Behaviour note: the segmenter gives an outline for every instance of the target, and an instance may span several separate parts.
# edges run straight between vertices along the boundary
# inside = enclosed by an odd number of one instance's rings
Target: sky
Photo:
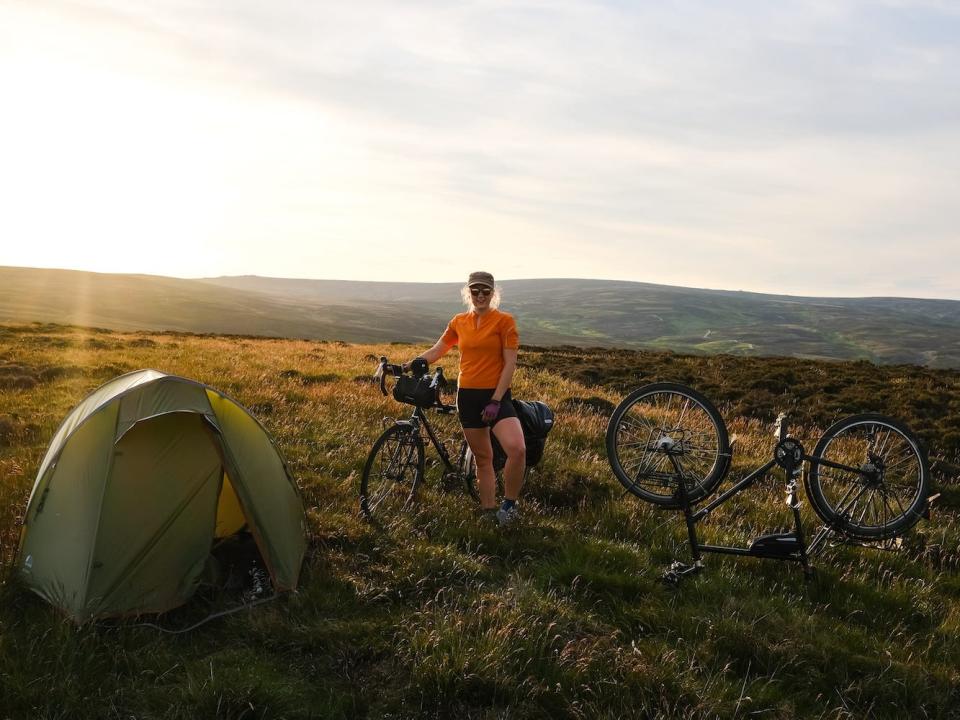
[[[952,0],[748,1],[431,0],[324,2],[241,0],[0,0],[0,264],[195,277],[233,275],[431,282],[458,281],[475,268],[491,271],[500,279],[550,277],[601,278],[799,295],[960,298],[960,5]]]

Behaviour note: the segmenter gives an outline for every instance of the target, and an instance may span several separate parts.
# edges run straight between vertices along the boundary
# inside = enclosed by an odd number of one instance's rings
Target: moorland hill
[[[907,363],[931,367],[960,367],[960,301],[899,298],[813,298],[685,288],[634,282],[570,279],[504,280],[504,308],[516,314],[524,342],[539,345],[660,349],[699,354],[732,354],[750,357],[780,356],[815,359],[862,359],[885,364]],[[249,276],[188,280],[145,275],[119,275],[22,268],[0,268],[0,320],[54,322],[128,330],[142,329],[224,333],[360,342],[427,341],[435,339],[451,315],[460,310],[458,286],[453,283],[398,283],[284,279]]]

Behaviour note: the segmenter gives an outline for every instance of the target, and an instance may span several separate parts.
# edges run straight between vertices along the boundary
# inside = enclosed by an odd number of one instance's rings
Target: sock
[[[516,504],[516,500],[509,499],[505,499],[501,506],[501,510],[508,511],[512,509]]]

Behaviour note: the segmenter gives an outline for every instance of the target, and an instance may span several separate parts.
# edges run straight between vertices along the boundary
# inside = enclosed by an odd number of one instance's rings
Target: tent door
[[[228,474],[225,469],[222,474],[222,483],[217,508],[215,531],[215,538],[219,539],[228,537],[240,531],[246,524],[246,520]]]

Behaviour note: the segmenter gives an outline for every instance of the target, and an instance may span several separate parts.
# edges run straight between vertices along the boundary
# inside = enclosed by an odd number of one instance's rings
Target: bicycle
[[[432,375],[427,374],[426,362],[414,375],[405,373],[402,366],[388,363],[387,357],[381,357],[376,374],[382,394],[387,395],[386,380],[387,374],[397,378],[393,395],[399,400],[413,405],[412,413],[407,420],[395,419],[375,441],[365,462],[360,485],[360,510],[366,517],[371,518],[376,514],[387,515],[410,506],[415,500],[418,487],[425,475],[425,445],[430,443],[439,455],[444,480],[454,483],[462,482],[471,496],[478,500],[479,496],[475,486],[475,463],[465,440],[461,441],[456,452],[451,454],[430,423],[426,411],[431,410],[444,415],[456,414],[456,406],[442,403],[441,392],[447,386],[442,367],[437,367]]]
[[[809,575],[808,559],[833,533],[858,544],[885,542],[900,536],[928,515],[929,467],[925,451],[908,427],[899,421],[880,414],[858,414],[840,420],[826,429],[809,455],[789,431],[789,418],[781,414],[775,433],[777,440],[772,459],[695,512],[692,506],[705,500],[720,486],[732,462],[732,445],[722,418],[711,402],[690,387],[672,383],[652,383],[633,392],[620,403],[609,420],[605,441],[611,469],[626,491],[661,508],[683,510],[694,564],[675,563],[665,577],[671,581],[702,568],[701,552],[708,552],[799,561]],[[720,505],[767,475],[776,467],[783,468],[787,481],[787,505],[793,512],[795,531],[761,536],[744,549],[700,544],[694,526]],[[796,491],[800,475],[812,509],[824,524],[808,545],[804,538]]]
[[[396,379],[393,390],[394,399],[414,406],[410,417],[405,420],[394,419],[374,443],[365,463],[360,486],[360,511],[370,519],[386,500],[381,515],[408,507],[416,498],[417,489],[425,474],[425,450],[428,442],[437,451],[445,485],[463,484],[474,501],[480,502],[475,458],[465,439],[461,439],[455,453],[450,452],[429,421],[426,411],[431,409],[443,415],[456,414],[456,406],[444,404],[440,397],[447,384],[441,367],[437,367],[431,376],[426,361],[414,361],[409,374],[399,365],[391,364],[381,356],[376,374],[382,394],[387,395],[386,378],[389,374]],[[523,430],[527,448],[525,474],[542,459],[547,436],[553,426],[553,413],[543,402],[512,400]],[[506,462],[506,455],[492,432],[493,462],[498,492],[503,492],[502,472]]]

